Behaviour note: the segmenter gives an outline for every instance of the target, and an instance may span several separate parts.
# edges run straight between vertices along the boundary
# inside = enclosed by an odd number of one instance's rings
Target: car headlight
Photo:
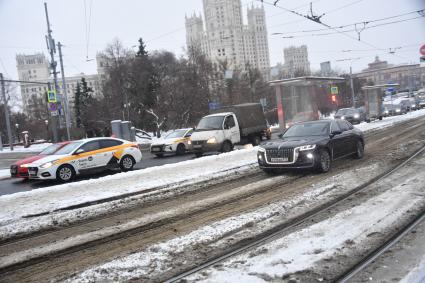
[[[218,142],[217,141],[215,137],[213,137],[207,140],[208,145],[209,144],[213,144]]]
[[[187,144],[188,142],[188,145],[190,145],[192,144],[191,140],[188,140]]]
[[[390,112],[387,110],[385,110],[385,114],[388,114]]]
[[[342,118],[340,119],[345,120],[345,117],[343,116],[340,117]]]
[[[312,145],[306,145],[299,147],[299,151],[303,151],[312,150],[316,148],[316,145],[314,144]]]
[[[23,164],[19,166],[23,168],[27,168],[31,165],[29,164]]]
[[[396,109],[396,112],[401,112],[401,109]]]
[[[49,162],[43,164],[39,166],[41,169],[47,169],[54,165],[54,162],[57,160]]]
[[[357,119],[361,116],[358,114],[354,114],[354,118]]]
[[[262,147],[259,147],[258,150],[258,152],[263,152],[263,153],[267,151]]]

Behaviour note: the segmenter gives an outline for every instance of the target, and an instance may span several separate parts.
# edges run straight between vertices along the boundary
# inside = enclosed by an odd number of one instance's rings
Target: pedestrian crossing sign
[[[48,90],[50,91],[47,91],[47,98],[49,103],[55,103],[57,102],[57,98],[56,91],[52,90]]]

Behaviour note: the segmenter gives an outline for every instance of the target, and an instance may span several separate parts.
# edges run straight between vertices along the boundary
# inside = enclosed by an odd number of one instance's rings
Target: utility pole
[[[10,120],[8,108],[8,103],[5,92],[5,87],[4,82],[3,75],[1,72],[0,74],[1,90],[2,96],[4,103],[4,108],[6,124],[7,129],[8,137],[9,142],[10,150],[13,151],[13,140],[11,128],[10,124]]]
[[[52,31],[50,27],[49,17],[48,16],[47,3],[45,3],[44,2],[47,25],[47,30],[48,34],[46,37],[47,48],[49,52],[51,57],[50,66],[51,69],[54,77],[54,88],[57,95],[59,89],[57,79],[57,73],[56,71],[57,63],[55,60],[54,56],[56,52],[56,47],[54,39],[52,37]],[[55,143],[58,142],[58,118],[59,112],[55,115],[54,116],[52,111],[51,114],[51,120],[53,136],[53,140]]]
[[[62,45],[59,41],[58,44],[58,49],[60,62],[62,81],[62,87],[64,102],[65,116],[67,135],[67,139],[71,141],[70,130],[70,114],[68,100],[66,84],[64,70],[62,52]]]
[[[353,84],[352,70],[352,66],[350,64],[350,83],[351,87],[352,101],[353,108],[356,108],[355,101],[354,85]]]

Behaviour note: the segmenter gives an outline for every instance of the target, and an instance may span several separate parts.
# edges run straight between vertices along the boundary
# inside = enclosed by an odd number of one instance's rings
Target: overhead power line
[[[332,29],[335,29],[335,32],[321,33],[314,33],[306,35],[282,36],[284,37],[281,38],[285,38],[289,39],[306,37],[325,36],[332,35],[342,33],[356,32],[359,33],[369,29],[371,29],[384,26],[398,23],[405,22],[421,18],[425,18],[422,16],[418,16],[412,18],[384,23],[371,26],[364,26],[360,29],[357,28],[355,24],[354,24],[348,26],[355,26],[351,29],[343,30],[337,30],[341,28],[339,27],[332,27]],[[284,34],[286,33],[274,33],[271,35],[279,35]],[[323,31],[329,29],[320,29]],[[309,31],[304,31],[307,32]]]
[[[353,23],[344,25],[336,26],[332,27],[336,29],[341,29],[352,26],[363,24],[368,24],[386,20],[403,17],[408,15],[415,14],[420,14],[425,11],[425,9],[421,9],[423,10],[419,10],[401,14],[393,16],[382,18]],[[315,29],[305,30],[291,31],[279,33],[274,33],[271,35],[276,35],[291,34],[300,33],[315,32],[328,30],[328,28],[323,28],[321,29]],[[393,23],[397,23],[395,22],[390,22]],[[417,17],[420,18],[421,16]]]

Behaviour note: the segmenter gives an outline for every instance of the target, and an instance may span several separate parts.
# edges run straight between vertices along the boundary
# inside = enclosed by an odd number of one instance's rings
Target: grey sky
[[[184,22],[185,14],[202,13],[202,0],[47,0],[54,38],[66,46],[64,50],[67,76],[82,72],[87,74],[95,73],[95,61],[86,62],[85,2],[89,14],[89,7],[92,2],[88,56],[91,60],[98,51],[102,50],[113,38],[117,37],[128,47],[135,45],[140,36],[146,41],[148,50],[170,50],[181,56],[185,47],[185,35]],[[373,61],[375,54],[392,63],[419,62],[419,46],[425,43],[425,17],[401,23],[376,28],[364,31],[361,35],[362,40],[374,46],[364,44],[340,34],[326,36],[302,37],[290,39],[284,39],[271,33],[280,32],[288,32],[324,28],[318,24],[265,4],[269,37],[269,45],[272,65],[283,61],[283,48],[292,45],[308,44],[311,67],[318,70],[320,62],[331,60],[333,66],[348,71],[350,61],[336,62],[335,60],[349,58],[363,58],[352,62],[353,69],[357,71],[367,67],[367,63]],[[13,78],[17,78],[15,53],[29,54],[42,51],[47,55],[45,43],[46,25],[42,0],[0,0],[0,71]],[[332,26],[337,26],[392,16],[425,8],[425,0],[302,0],[281,0],[278,4],[286,8],[300,7],[297,11],[306,14],[312,1],[314,9],[319,14],[341,7],[347,7],[327,14],[322,18],[323,22]],[[382,50],[370,50],[376,47],[389,49],[389,47],[408,46],[398,50],[395,57]],[[244,13],[248,5],[262,5],[257,1],[242,0]],[[340,52],[347,49],[363,51],[349,52]],[[412,18],[418,14],[404,17]],[[356,37],[355,33],[349,35]]]

